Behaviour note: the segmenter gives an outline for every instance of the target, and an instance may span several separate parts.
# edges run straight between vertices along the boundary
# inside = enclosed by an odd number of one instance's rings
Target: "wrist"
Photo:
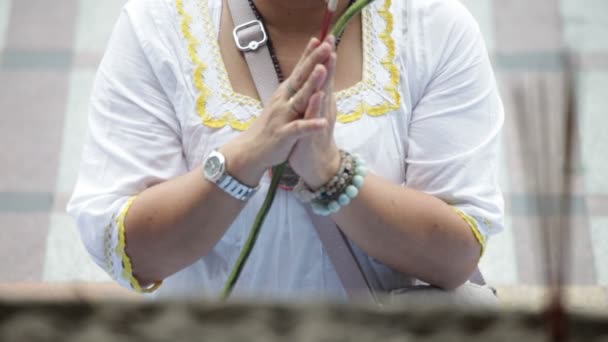
[[[265,172],[266,168],[258,163],[252,153],[247,153],[249,152],[246,147],[236,142],[230,143],[218,149],[224,156],[226,160],[226,170],[229,175],[246,185],[250,187],[257,187]]]
[[[360,157],[354,156],[346,152],[342,153],[342,160],[339,173],[328,183],[313,193],[310,202],[312,209],[317,215],[326,216],[339,212],[341,208],[347,206],[358,196],[359,192],[364,183],[367,172],[364,161]],[[305,200],[304,195],[299,198]],[[300,194],[306,194],[305,191]]]
[[[308,178],[309,179],[304,179],[305,183],[312,189],[317,189],[321,187],[331,180],[336,174],[339,171],[341,162],[340,152],[334,145],[330,153],[327,154],[325,159],[313,172]]]

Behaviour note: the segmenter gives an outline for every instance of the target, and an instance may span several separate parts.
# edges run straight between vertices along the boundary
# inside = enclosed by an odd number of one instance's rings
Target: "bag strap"
[[[347,239],[339,228],[330,218],[316,215],[309,206],[307,211],[319,238],[323,244],[324,248],[330,259],[345,290],[347,295],[351,301],[358,300],[373,303],[377,302],[373,288],[366,279],[364,272],[356,258],[356,256]]]
[[[279,82],[267,44],[268,36],[262,23],[256,18],[247,1],[243,0],[228,0],[229,8],[235,28],[233,34],[237,46],[244,55],[259,96],[263,105],[267,104],[276,90],[279,86]],[[319,237],[328,255],[349,298],[377,303],[373,289],[370,285],[347,239],[339,228],[331,219],[314,214],[311,209],[307,208],[308,214]],[[478,268],[470,281],[482,285],[486,285]]]
[[[246,0],[228,0],[229,11],[231,14],[234,26],[233,35],[237,46],[245,56],[251,75],[262,103],[266,104],[279,86],[279,80],[276,74],[270,53],[267,43],[268,39],[268,35],[262,22],[257,19]]]

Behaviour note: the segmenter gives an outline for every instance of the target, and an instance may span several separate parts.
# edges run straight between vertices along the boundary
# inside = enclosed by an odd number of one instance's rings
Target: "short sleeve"
[[[146,12],[129,11],[126,6],[118,19],[105,55],[98,70],[91,100],[88,134],[83,153],[77,183],[67,209],[69,214],[74,217],[87,250],[95,261],[123,286],[139,291],[143,290],[133,275],[129,258],[125,251],[124,218],[133,199],[147,188],[185,173],[186,169],[182,148],[180,126],[174,108],[166,91],[168,85],[175,84],[160,43],[152,41],[155,33],[152,19],[148,20]],[[132,1],[127,6],[139,3],[144,1]]]
[[[413,101],[408,140],[406,182],[408,187],[430,194],[448,203],[468,222],[483,248],[489,236],[503,230],[503,199],[498,183],[499,138],[504,119],[504,112],[485,45],[477,24],[465,7],[457,0],[436,0],[424,1],[410,0],[414,2],[410,35],[415,35],[411,41],[415,46],[409,50],[417,52],[412,54],[413,66],[419,72],[415,77],[418,95]]]

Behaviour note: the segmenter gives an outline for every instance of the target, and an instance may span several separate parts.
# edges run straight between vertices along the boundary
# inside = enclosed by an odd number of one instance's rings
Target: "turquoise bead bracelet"
[[[327,216],[339,212],[341,208],[350,204],[352,200],[358,196],[359,190],[364,184],[364,179],[367,174],[367,170],[363,161],[359,156],[353,156],[354,168],[354,175],[350,179],[350,183],[344,187],[340,193],[329,196],[323,194],[319,200],[319,198],[312,200],[311,205],[314,213],[321,216]]]

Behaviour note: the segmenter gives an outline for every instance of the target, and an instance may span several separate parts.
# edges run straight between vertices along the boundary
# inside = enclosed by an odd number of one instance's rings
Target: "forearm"
[[[371,256],[399,271],[434,285],[447,289],[457,287],[466,281],[477,265],[480,257],[481,247],[467,223],[446,203],[432,196],[387,181],[373,174],[368,174],[358,196],[352,202],[333,217],[344,233]]]
[[[208,253],[217,243],[244,207],[246,203],[232,197],[212,183],[204,179],[201,166],[187,174],[149,188],[137,196],[125,219],[125,227],[127,239],[127,253],[132,261],[134,274],[141,284],[149,284],[167,277],[188,266]],[[251,165],[246,163],[238,152],[226,148],[224,152],[230,173],[244,182],[256,185],[263,171],[251,171]]]

